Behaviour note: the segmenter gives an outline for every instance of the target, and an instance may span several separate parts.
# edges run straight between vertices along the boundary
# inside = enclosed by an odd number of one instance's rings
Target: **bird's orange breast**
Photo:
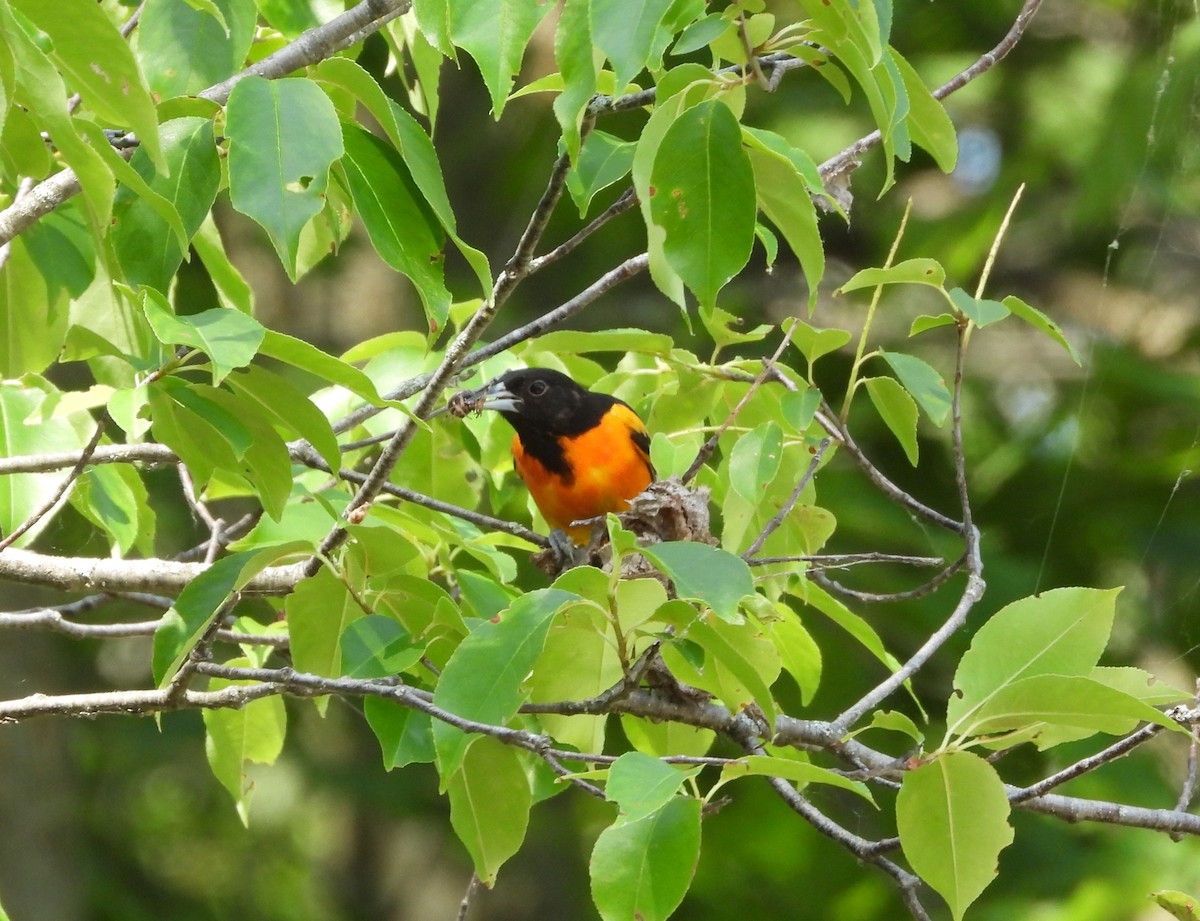
[[[512,447],[516,468],[548,523],[565,531],[577,545],[587,544],[591,531],[590,525],[571,527],[572,522],[627,509],[632,498],[644,490],[653,479],[652,467],[645,451],[634,439],[635,434],[645,436],[645,427],[637,415],[624,404],[616,404],[608,410],[597,425],[580,435],[557,439],[570,474],[566,476],[551,472],[538,460],[526,452],[518,434],[514,439]]]

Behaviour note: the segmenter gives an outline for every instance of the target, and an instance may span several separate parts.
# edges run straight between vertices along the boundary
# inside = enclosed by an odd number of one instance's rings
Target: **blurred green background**
[[[919,151],[883,199],[880,154],[869,154],[855,178],[853,222],[824,219],[830,264],[813,324],[857,328],[864,302],[830,297],[840,280],[885,258],[908,198],[913,212],[899,254],[941,260],[954,283],[972,291],[1000,220],[1020,184],[1025,190],[989,281],[988,296],[1018,295],[1059,321],[1085,362],[1081,369],[1051,343],[1013,321],[978,332],[971,343],[964,414],[970,477],[989,587],[972,625],[1012,599],[1060,585],[1124,586],[1109,664],[1137,663],[1186,689],[1200,660],[1200,496],[1192,472],[1200,463],[1200,10],[1183,0],[1048,0],[1014,53],[946,103],[961,134],[960,168],[946,177]],[[0,897],[14,921],[238,920],[453,919],[471,871],[428,766],[388,775],[357,705],[338,702],[322,720],[308,703],[289,706],[291,730],[281,764],[260,772],[247,830],[205,765],[200,714],[71,721],[44,719],[0,729]],[[869,921],[907,916],[887,879],[857,863],[784,810],[765,787],[745,783],[724,810],[706,820],[700,875],[677,917],[689,920],[823,918]],[[1200,844],[1139,831],[1077,826],[1017,813],[1017,843],[1002,854],[1000,879],[971,911],[976,920],[1082,921],[1166,918],[1146,897],[1158,887],[1200,891]],[[463,236],[500,266],[512,250],[555,156],[556,133],[548,95],[514,101],[498,125],[469,58],[445,65],[436,141]],[[424,327],[417,298],[355,232],[339,253],[292,287],[260,232],[225,205],[218,218],[256,292],[262,321],[336,351],[388,330]],[[604,805],[570,793],[537,807],[525,848],[471,907],[471,919],[592,918],[585,865],[592,840],[609,818]],[[0,688],[5,696],[133,686],[146,681],[147,647],[137,639],[97,645],[32,634],[7,634],[0,648]],[[1007,31],[1020,3],[895,0],[893,44],[935,85],[971,63]],[[840,458],[818,479],[819,496],[839,521],[832,551],[956,552],[883,500]],[[823,160],[869,129],[860,99],[848,109],[825,83],[797,72],[772,96],[751,92],[748,122],[777,130]],[[569,260],[526,281],[492,330],[497,335],[564,301],[618,261],[645,248],[632,213],[604,228]],[[1163,807],[1174,805],[1187,752],[1164,739],[1067,789],[1074,794]],[[954,510],[953,476],[946,432],[927,429],[916,471],[869,411],[851,413],[857,439],[889,475],[934,507]],[[723,306],[753,324],[802,313],[808,298],[797,265],[785,256],[769,271],[759,255],[723,295]],[[581,328],[634,325],[670,333],[706,355],[710,347],[686,334],[677,311],[641,277],[587,310]],[[813,623],[827,666],[812,715],[825,717],[856,693],[876,667],[828,625]],[[947,613],[948,597],[867,612],[894,652],[903,659]],[[875,328],[883,343],[901,343],[920,302],[903,293],[888,295]],[[926,700],[944,699],[964,636],[917,683]],[[885,591],[914,584],[912,574],[860,570],[837,576],[848,585]],[[905,346],[952,373],[951,337],[934,331]],[[875,813],[859,805],[819,799],[857,833],[880,834]],[[1073,753],[1010,755],[1009,771],[1033,780]],[[530,79],[554,68],[548,21],[525,59]],[[836,406],[849,363],[849,356],[827,359],[818,380]],[[195,537],[185,512],[162,508],[163,528],[183,548]],[[545,239],[551,245],[574,231],[579,217],[564,200]],[[182,292],[206,306],[207,285],[186,267]],[[387,53],[379,37],[368,42],[362,61],[379,73]],[[67,523],[48,541],[63,553],[81,548]],[[601,126],[633,135],[642,116],[631,112]],[[7,591],[10,609],[56,599]]]

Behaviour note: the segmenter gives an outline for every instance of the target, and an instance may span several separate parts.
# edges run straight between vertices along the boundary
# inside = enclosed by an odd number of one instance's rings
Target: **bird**
[[[567,375],[551,369],[537,367],[508,371],[478,389],[456,393],[447,404],[450,413],[460,418],[487,410],[497,411],[516,430],[511,447],[516,468],[551,530],[552,546],[559,530],[576,548],[590,543],[591,523],[578,523],[612,512],[620,512],[657,477],[650,459],[650,437],[644,422],[627,403],[611,395],[588,390]]]

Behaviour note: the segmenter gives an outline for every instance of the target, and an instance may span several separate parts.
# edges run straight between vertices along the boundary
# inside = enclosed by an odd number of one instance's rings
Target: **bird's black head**
[[[528,445],[533,440],[578,435],[591,429],[617,400],[612,396],[588,391],[562,372],[541,368],[529,368],[506,372],[479,389],[454,398],[472,409],[492,409],[500,412]]]

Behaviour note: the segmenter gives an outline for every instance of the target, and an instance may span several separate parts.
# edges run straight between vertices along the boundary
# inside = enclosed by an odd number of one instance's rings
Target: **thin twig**
[[[944,559],[939,557],[927,557],[879,552],[865,552],[863,553],[831,554],[818,554],[772,557],[758,557],[746,559],[746,563],[751,566],[794,563],[808,563],[814,569],[841,569],[866,563],[887,563],[925,567],[940,566],[944,564]]]
[[[818,445],[804,474],[798,482],[792,493],[781,509],[766,525],[746,551],[740,554],[745,561],[754,556],[762,547],[768,537],[781,526],[793,509],[815,474],[827,450],[833,441],[827,436]]]
[[[870,593],[849,588],[830,578],[819,570],[811,570],[811,578],[827,590],[864,603],[892,603],[917,599],[935,592],[966,565],[966,557],[962,556],[931,579],[915,588],[895,593]]]
[[[1022,789],[1010,791],[1008,795],[1009,802],[1015,805],[1030,799],[1045,795],[1055,788],[1122,757],[1158,734],[1164,727],[1158,724],[1148,724],[1101,751],[1077,762],[1036,783]]]
[[[466,921],[469,909],[473,898],[478,889],[480,882],[477,873],[472,872],[465,892],[460,904],[456,917],[457,921]]]
[[[635,189],[629,188],[608,208],[567,240],[548,252],[530,261],[530,273],[535,272],[567,255],[592,234],[614,218],[636,207],[638,203]]]

